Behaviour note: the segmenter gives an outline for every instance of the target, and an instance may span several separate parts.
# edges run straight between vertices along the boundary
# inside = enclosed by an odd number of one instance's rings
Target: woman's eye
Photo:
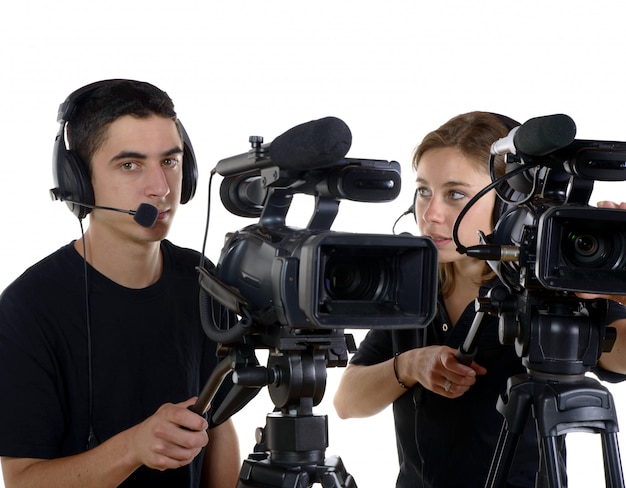
[[[451,191],[449,195],[451,199],[456,200],[463,199],[465,196],[466,195],[462,192],[458,191]]]
[[[431,193],[429,189],[424,187],[419,187],[417,190],[418,195],[421,197],[427,197],[431,196]]]

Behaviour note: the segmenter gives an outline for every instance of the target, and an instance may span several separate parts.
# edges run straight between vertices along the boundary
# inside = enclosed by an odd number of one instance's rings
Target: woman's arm
[[[407,391],[400,383],[409,388],[417,383],[436,393],[449,398],[457,398],[466,392],[476,381],[476,375],[486,374],[486,370],[474,362],[471,366],[464,365],[455,358],[456,350],[446,346],[428,346],[407,351],[395,357],[395,372],[393,359],[369,366],[350,364],[344,372],[334,398],[334,406],[340,418],[365,417],[378,413]]]
[[[598,361],[598,365],[607,370],[610,371],[621,374],[626,374],[626,319],[620,319],[610,324],[610,327],[614,327],[617,332],[617,337],[611,351],[603,353]],[[623,301],[626,301],[626,297],[614,297],[619,298]]]
[[[333,400],[339,418],[359,418],[371,416],[381,411],[407,391],[395,379],[393,369],[393,359],[384,362],[369,366],[353,364],[348,365],[341,377],[340,383]]]

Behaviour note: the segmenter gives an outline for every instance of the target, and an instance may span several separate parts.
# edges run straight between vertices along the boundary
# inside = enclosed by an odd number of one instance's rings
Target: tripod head
[[[607,301],[603,299],[591,300],[582,300],[574,295],[542,292],[527,290],[519,293],[513,292],[503,285],[499,284],[494,286],[485,297],[477,298],[475,302],[477,312],[481,314],[487,313],[499,317],[499,340],[504,345],[514,345],[517,354],[530,375],[538,378],[553,379],[582,376],[593,368],[602,352],[610,351],[615,339],[615,329],[606,326]],[[475,354],[479,324],[476,324],[462,348],[465,354]]]

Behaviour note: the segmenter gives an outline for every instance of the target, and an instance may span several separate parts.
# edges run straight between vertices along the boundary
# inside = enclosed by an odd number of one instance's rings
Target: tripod
[[[275,412],[267,415],[265,428],[258,429],[255,449],[243,463],[237,488],[305,488],[317,483],[326,488],[357,488],[356,482],[346,470],[340,457],[334,456],[325,459],[325,450],[328,445],[328,417],[313,414],[312,407],[321,401],[325,386],[327,353],[317,348],[321,345],[310,337],[302,343],[307,348],[270,356],[267,370],[270,395],[277,408]],[[245,376],[258,373],[256,371],[237,371],[237,384],[251,384]]]
[[[243,407],[262,387],[267,386],[276,410],[266,416],[266,427],[257,429],[256,444],[253,452],[243,461],[237,488],[306,488],[318,483],[325,488],[358,488],[353,478],[346,470],[340,457],[336,456],[325,458],[325,451],[328,446],[328,416],[313,415],[313,407],[323,399],[328,367],[345,366],[349,350],[356,349],[352,336],[344,336],[343,330],[323,330],[297,334],[285,327],[270,327],[262,334],[245,336],[243,342],[229,346],[227,356],[220,362],[200,394],[198,401],[191,409],[200,414],[206,412],[218,388],[228,373],[232,371],[235,384],[218,410],[213,413],[213,419],[218,423]],[[261,345],[271,349],[267,367],[259,366],[253,351]]]
[[[567,488],[567,474],[560,446],[564,444],[566,433],[576,431],[600,433],[602,443],[606,488],[625,488],[617,437],[618,423],[612,395],[597,381],[584,375],[595,365],[601,353],[610,350],[615,339],[614,330],[605,327],[607,300],[597,300],[583,304],[574,296],[524,291],[520,296],[513,296],[505,286],[495,285],[485,297],[476,298],[476,317],[463,344],[457,353],[458,360],[469,365],[477,351],[477,341],[483,324],[482,319],[485,312],[500,317],[500,343],[514,345],[528,373],[509,378],[506,391],[497,401],[497,410],[505,417],[485,486],[489,488],[505,487],[518,442],[530,414],[534,416],[539,444],[539,467],[535,483],[536,488]]]
[[[581,431],[601,434],[602,443],[606,488],[624,488],[624,482],[617,439],[618,425],[612,397],[609,391],[596,380],[583,376],[579,378],[544,379],[530,374],[515,376],[509,379],[506,394],[499,399],[497,408],[505,419],[492,462],[488,479],[485,486],[492,488],[505,485],[507,474],[512,462],[516,446],[530,412],[535,419],[539,441],[540,461],[541,470],[537,473],[536,487],[563,488],[567,486],[567,477],[564,464],[560,458],[558,444],[568,432]]]

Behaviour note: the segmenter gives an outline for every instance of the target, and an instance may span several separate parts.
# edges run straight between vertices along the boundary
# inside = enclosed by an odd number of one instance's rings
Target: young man
[[[91,212],[89,226],[81,238],[65,246],[24,272],[0,297],[0,388],[4,400],[0,404],[0,453],[6,488],[22,486],[97,487],[104,486],[235,487],[241,463],[236,434],[231,419],[217,426],[189,409],[217,363],[216,345],[203,334],[198,303],[198,283],[195,267],[202,262],[199,253],[174,246],[166,238],[179,205],[189,200],[195,191],[196,167],[192,151],[169,96],[149,83],[111,79],[76,90],[62,107],[54,170],[60,188],[55,190],[80,219]],[[136,209],[143,203],[157,208],[155,224],[138,215],[137,222],[128,214],[101,208]],[[230,314],[216,305],[217,319],[231,320]],[[213,402],[215,407],[222,397],[219,393]],[[65,149],[65,132],[70,150]]]

